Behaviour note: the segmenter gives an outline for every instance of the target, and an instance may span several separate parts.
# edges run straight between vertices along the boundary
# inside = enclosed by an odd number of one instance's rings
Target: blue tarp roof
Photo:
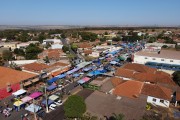
[[[55,77],[51,79],[48,81],[48,83],[52,83],[58,80],[60,78],[57,77]]]
[[[52,104],[53,102],[54,104],[54,101],[49,99],[47,101],[48,105]],[[42,104],[46,105],[46,100],[44,100],[43,99]]]
[[[66,74],[71,74],[79,70],[81,68],[76,67],[78,68],[75,68],[67,72]]]
[[[80,84],[82,84],[86,82],[83,80],[78,80],[80,81],[76,81]]]
[[[100,74],[102,73],[98,70],[94,70],[96,71],[93,71],[87,74],[89,76],[94,75],[95,76]]]
[[[76,73],[77,74],[73,74],[73,77],[79,77],[80,74]]]
[[[47,88],[48,92],[49,91],[53,90],[57,88],[57,86],[53,85],[49,86]]]
[[[83,71],[88,71],[92,69],[92,67],[86,67],[88,68],[84,68]]]
[[[65,77],[66,75],[67,74],[62,74],[55,77],[58,77],[60,79]]]

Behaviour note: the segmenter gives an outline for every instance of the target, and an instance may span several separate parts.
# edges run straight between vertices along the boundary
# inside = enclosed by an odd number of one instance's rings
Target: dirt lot
[[[141,97],[136,99],[132,99],[124,97],[122,97],[119,101],[116,96],[111,95],[107,94],[97,91],[96,91],[90,95],[85,101],[87,106],[88,112],[92,113],[90,114],[98,115],[99,117],[106,116],[108,117],[112,115],[112,113],[116,113],[117,114],[122,113],[125,115],[125,119],[128,120],[133,120],[131,119],[139,120],[141,117],[146,111],[145,110],[146,104],[146,100],[142,95]]]

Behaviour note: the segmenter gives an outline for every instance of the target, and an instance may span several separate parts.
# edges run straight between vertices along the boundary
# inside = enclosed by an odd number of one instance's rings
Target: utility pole
[[[49,112],[48,107],[48,103],[47,96],[46,87],[46,83],[45,86],[45,94],[46,106],[46,113],[48,113]]]
[[[33,103],[34,115],[34,120],[37,120],[35,108],[35,101],[33,97]]]

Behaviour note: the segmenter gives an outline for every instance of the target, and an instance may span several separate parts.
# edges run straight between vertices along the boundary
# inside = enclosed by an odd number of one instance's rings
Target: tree
[[[25,53],[25,58],[29,60],[36,59],[37,59],[37,55],[41,52],[42,52],[42,48],[41,50],[37,45],[33,44],[31,44],[26,48]]]
[[[64,105],[65,116],[68,118],[81,118],[86,111],[86,105],[83,98],[79,96],[75,95],[71,95],[73,96],[70,96],[67,100]]]
[[[4,64],[3,58],[1,56],[0,58],[0,66],[3,66]]]
[[[43,59],[45,63],[50,63],[48,56],[46,56],[45,59]]]
[[[119,36],[117,37],[112,38],[112,40],[117,42],[121,40],[121,38]]]
[[[24,50],[22,49],[15,48],[14,51],[15,54],[22,56],[26,55],[25,54]]]
[[[67,51],[69,51],[69,47],[65,45],[63,45],[62,49],[65,54]]]
[[[11,60],[13,56],[12,57],[12,53],[8,50],[4,50],[2,54],[2,58],[7,61]]]
[[[124,120],[124,116],[125,117],[122,113],[118,114],[113,113],[113,116],[110,117],[109,120]]]
[[[163,45],[162,48],[168,48],[168,46],[167,45]]]
[[[65,39],[66,37],[64,33],[62,33],[61,36],[61,38]]]
[[[175,71],[172,75],[173,77],[173,81],[179,85],[180,87],[180,71]]]
[[[77,48],[78,49],[77,45],[73,44],[71,44],[71,49],[75,52],[77,52]]]

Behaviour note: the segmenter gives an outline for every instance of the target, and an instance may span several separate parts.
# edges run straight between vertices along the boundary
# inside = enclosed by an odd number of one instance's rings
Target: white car
[[[58,106],[56,104],[51,104],[50,106],[54,107]]]
[[[58,89],[61,90],[65,87],[62,85],[58,85]]]
[[[63,104],[62,100],[58,100],[57,103],[59,103],[61,106]]]
[[[54,107],[50,105],[49,108],[49,109],[54,110],[56,109]]]

